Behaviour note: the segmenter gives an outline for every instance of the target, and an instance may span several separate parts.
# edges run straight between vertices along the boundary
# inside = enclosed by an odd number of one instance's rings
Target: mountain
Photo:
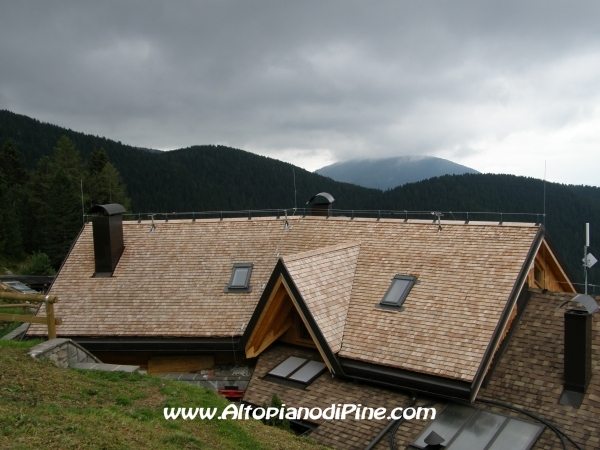
[[[600,188],[546,183],[546,220],[542,216],[544,205],[544,184],[542,180],[511,175],[478,174],[446,175],[403,185],[383,192],[337,181],[283,162],[229,147],[206,145],[165,152],[127,146],[109,139],[84,134],[45,123],[7,111],[0,111],[0,146],[8,139],[13,139],[27,167],[33,168],[42,155],[49,155],[60,136],[65,135],[75,143],[84,158],[88,158],[93,149],[103,147],[125,182],[134,213],[165,213],[193,211],[219,211],[276,208],[304,207],[307,200],[320,191],[329,192],[335,198],[334,209],[354,210],[355,215],[377,216],[382,209],[382,217],[402,217],[404,210],[427,212],[409,214],[414,218],[432,218],[430,211],[444,211],[444,219],[466,220],[466,211],[470,211],[469,220],[477,220],[545,222],[550,236],[577,281],[583,279],[582,260],[585,222],[591,223],[591,252],[600,258]],[[600,263],[589,271],[591,283],[600,284]],[[376,210],[369,213],[361,213],[357,210]],[[494,214],[476,214],[478,210]],[[398,211],[392,216],[387,210]],[[349,215],[351,211],[335,213]],[[600,295],[600,287],[594,291]]]
[[[365,187],[384,190],[434,177],[446,175],[455,175],[480,172],[470,168],[441,158],[424,156],[401,156],[392,158],[376,159],[358,159],[335,163],[314,171],[321,175],[329,177],[337,181],[350,183]]]

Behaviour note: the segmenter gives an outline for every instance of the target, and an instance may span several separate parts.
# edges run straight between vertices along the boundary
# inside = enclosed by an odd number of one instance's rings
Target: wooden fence
[[[56,339],[56,326],[62,324],[62,319],[54,317],[54,303],[59,302],[56,296],[36,294],[24,294],[8,292],[0,292],[0,299],[18,301],[23,302],[16,304],[0,304],[0,308],[23,308],[24,312],[29,308],[33,306],[31,303],[45,303],[46,309],[46,316],[44,317],[22,314],[24,315],[14,314],[0,314],[0,320],[14,322],[24,322],[40,324],[46,324],[48,328],[48,339]],[[22,303],[24,302],[32,302],[30,303]]]

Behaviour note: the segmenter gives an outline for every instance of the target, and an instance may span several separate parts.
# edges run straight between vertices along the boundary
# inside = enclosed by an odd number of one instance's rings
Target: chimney
[[[595,299],[588,295],[580,294],[571,300],[562,303],[559,308],[569,302],[578,302],[584,307],[574,307],[565,311],[564,316],[564,389],[558,404],[572,406],[578,408],[582,402],[592,374],[592,316],[599,308]]]
[[[332,204],[335,200],[330,194],[325,192],[322,192],[312,197],[306,204],[310,204],[310,215],[317,216],[325,216],[329,217],[332,213]]]
[[[122,215],[125,211],[124,207],[119,204],[96,205],[87,212],[92,216],[95,267],[94,277],[111,277],[122,254],[124,249],[122,219]]]

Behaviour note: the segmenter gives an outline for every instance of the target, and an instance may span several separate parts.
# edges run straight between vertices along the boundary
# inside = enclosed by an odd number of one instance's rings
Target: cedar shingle
[[[94,267],[91,224],[86,224],[49,293],[60,297],[54,311],[64,322],[57,329],[58,336],[238,337],[249,320],[279,257],[285,257],[327,340],[343,357],[456,379],[472,381],[538,229],[533,225],[443,223],[442,232],[430,221],[412,221],[310,217],[289,219],[292,229],[284,230],[283,221],[271,218],[158,222],[156,232],[149,233],[150,223],[123,222],[125,249],[112,278],[92,278]],[[405,312],[388,312],[376,308],[395,274],[415,274],[421,282],[415,285],[404,303]],[[249,293],[226,293],[222,290],[229,281],[233,263],[252,262],[254,267],[250,281],[253,291]],[[32,325],[28,335],[43,335],[46,331],[43,326]],[[328,253],[321,250],[341,244],[351,246]],[[312,251],[316,254],[293,258],[295,254]]]

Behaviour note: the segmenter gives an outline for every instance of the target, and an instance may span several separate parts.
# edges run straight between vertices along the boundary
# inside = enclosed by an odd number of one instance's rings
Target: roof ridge
[[[316,256],[323,254],[358,246],[360,247],[361,243],[360,241],[352,241],[341,244],[338,244],[331,246],[322,247],[317,249],[296,253],[286,256],[281,257],[285,263]]]

